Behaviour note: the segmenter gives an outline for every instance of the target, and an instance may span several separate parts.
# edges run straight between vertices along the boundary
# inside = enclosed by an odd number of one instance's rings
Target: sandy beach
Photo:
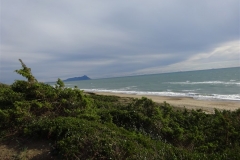
[[[153,101],[158,103],[162,103],[165,101],[175,107],[184,107],[188,109],[201,109],[207,113],[214,113],[214,108],[221,110],[230,110],[232,111],[240,108],[240,101],[231,101],[213,100],[200,100],[187,97],[167,97],[161,96],[147,95],[143,95],[125,94],[118,93],[104,92],[95,92],[96,94],[103,95],[112,95],[122,97],[128,97],[137,98],[146,97],[153,100]]]

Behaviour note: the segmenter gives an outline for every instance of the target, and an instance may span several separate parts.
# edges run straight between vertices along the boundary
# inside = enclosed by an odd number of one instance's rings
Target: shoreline
[[[139,98],[144,97],[151,99],[155,102],[158,103],[162,103],[165,101],[171,105],[175,107],[190,109],[194,109],[194,110],[198,109],[202,109],[204,112],[209,113],[214,113],[214,110],[215,108],[219,110],[228,110],[232,111],[236,110],[240,108],[240,101],[222,100],[212,100],[196,99],[189,97],[179,97],[165,96],[147,95],[127,94],[122,93],[102,92],[91,92],[100,95],[109,95],[123,97]]]

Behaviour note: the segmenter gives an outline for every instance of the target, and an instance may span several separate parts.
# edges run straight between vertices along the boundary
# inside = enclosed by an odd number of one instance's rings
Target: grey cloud
[[[14,77],[11,70],[18,69],[14,67],[19,65],[17,59],[21,58],[32,68],[36,71],[37,76],[46,81],[54,77],[76,76],[82,73],[87,74],[93,77],[99,77],[132,74],[142,73],[147,74],[151,68],[164,68],[188,61],[193,56],[202,53],[210,54],[215,48],[232,41],[239,41],[240,31],[239,0],[222,1],[216,0],[209,1],[205,0],[196,2],[197,1],[186,0],[180,1],[176,0],[162,1],[156,0],[144,1],[140,0],[126,1],[112,1],[108,0],[91,2],[74,0],[72,1],[61,0],[57,1],[24,1],[2,0],[1,17],[1,50],[0,81],[12,81]],[[224,51],[223,56],[214,55],[210,61],[222,61],[226,55]],[[240,58],[234,54],[233,59]]]

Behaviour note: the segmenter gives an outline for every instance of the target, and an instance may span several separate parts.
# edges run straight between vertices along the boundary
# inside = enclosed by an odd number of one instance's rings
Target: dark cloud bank
[[[79,1],[75,0],[71,1],[62,0],[56,1],[27,1],[1,0],[1,44],[0,67],[0,81],[8,83],[13,81],[18,77],[13,71],[21,67],[18,61],[19,57],[30,67],[37,78],[43,81],[52,81],[59,77],[64,79],[68,77],[80,76],[85,74],[92,78],[98,78],[167,72],[182,70],[189,70],[231,67],[240,66],[240,30],[240,5],[238,0],[229,0],[195,1],[185,0],[181,1],[173,0],[165,1],[157,0],[143,1],[139,0],[114,2],[109,0],[97,1]]]

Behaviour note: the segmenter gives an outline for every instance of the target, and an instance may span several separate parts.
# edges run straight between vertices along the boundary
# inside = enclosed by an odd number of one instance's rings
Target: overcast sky
[[[203,0],[199,1],[189,0],[123,0],[119,1],[107,0],[50,0],[1,0],[1,33],[0,76],[0,82],[11,83],[15,80],[21,78],[13,71],[21,68],[19,57],[30,68],[37,79],[41,81],[56,81],[58,77],[62,79],[79,76],[87,75],[91,78],[99,78],[157,73],[192,70],[232,67],[240,66],[240,0]]]

